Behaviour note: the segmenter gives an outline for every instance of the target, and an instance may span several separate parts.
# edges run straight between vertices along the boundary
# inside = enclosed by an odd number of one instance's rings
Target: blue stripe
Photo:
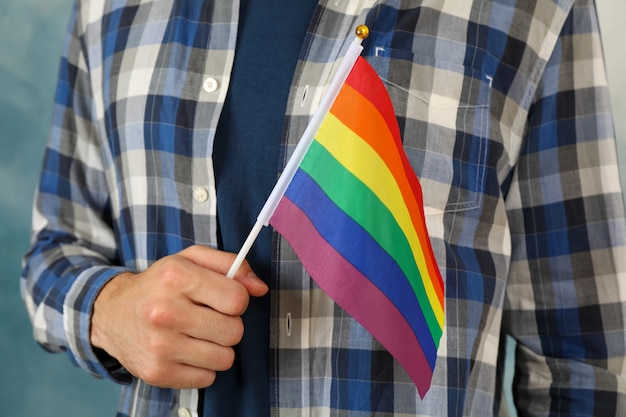
[[[379,246],[369,233],[335,205],[312,178],[299,168],[285,194],[292,202],[305,212],[322,237],[353,265],[357,269],[372,281],[392,302],[405,318],[413,330],[432,368],[435,362],[437,349],[411,285],[393,258]]]

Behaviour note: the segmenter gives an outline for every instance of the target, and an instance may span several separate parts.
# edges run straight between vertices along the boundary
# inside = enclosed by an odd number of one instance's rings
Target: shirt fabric
[[[242,0],[240,4],[240,25],[238,30],[236,52],[228,92],[217,128],[212,155],[216,182],[217,204],[218,248],[236,253],[242,246],[278,177],[281,137],[283,122],[289,89],[304,36],[317,1],[267,0]],[[214,384],[201,393],[203,416],[244,417],[269,416],[269,295],[261,298],[252,297],[243,318],[245,331],[242,340],[236,347],[235,363],[228,371],[220,373]],[[271,274],[272,228],[263,228],[246,258],[253,270],[269,284]],[[266,47],[275,43],[269,54]]]
[[[485,416],[500,413],[502,367],[498,360],[504,333],[517,339],[514,393],[520,416],[575,415],[626,415],[624,303],[626,229],[606,79],[595,6],[592,0],[448,1],[414,0],[333,0],[320,2],[308,28],[289,92],[284,121],[283,150],[279,165],[283,165],[310,119],[358,24],[368,23],[371,33],[362,52],[384,81],[394,105],[407,155],[421,182],[428,229],[446,290],[445,329],[429,394],[421,401],[408,376],[368,332],[334,304],[310,279],[285,241],[275,235],[270,302],[270,404],[272,416]],[[193,244],[217,245],[215,184],[212,160],[213,141],[230,80],[237,34],[239,1],[79,1],[73,15],[62,60],[52,128],[33,214],[33,248],[26,257],[21,287],[38,342],[51,351],[66,351],[73,363],[98,377],[130,382],[123,386],[118,416],[175,416],[179,406],[191,407],[187,393],[148,386],[104,362],[89,343],[90,314],[99,289],[119,271],[142,271],[156,260]]]

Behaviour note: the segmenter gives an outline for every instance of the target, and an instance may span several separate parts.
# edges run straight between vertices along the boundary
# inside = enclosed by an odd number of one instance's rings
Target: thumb
[[[243,285],[248,292],[250,296],[260,297],[266,294],[269,290],[268,285],[254,273],[246,259],[244,259],[233,274],[232,279]],[[237,260],[238,255],[232,254],[233,256],[231,263],[229,267],[228,273],[231,274],[231,270]]]
[[[266,283],[262,280],[252,271],[248,269],[248,273],[239,273],[242,271],[238,271],[238,272],[233,279],[243,285],[251,296],[258,297],[265,295],[269,290],[269,288]]]
[[[236,258],[236,254],[225,252],[199,245],[195,245],[185,249],[178,254],[192,262],[207,269],[226,275],[232,264]],[[265,295],[269,290],[268,286],[253,272],[245,259],[233,277],[233,279],[245,287],[249,294],[256,297]]]

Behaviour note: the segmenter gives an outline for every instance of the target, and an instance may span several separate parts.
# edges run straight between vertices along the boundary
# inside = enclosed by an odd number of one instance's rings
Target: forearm
[[[92,251],[77,244],[63,244],[46,240],[41,240],[35,243],[30,253],[25,257],[23,274],[21,280],[21,292],[33,325],[34,337],[45,349],[55,352],[66,352],[74,364],[99,377],[113,378],[97,356],[90,342],[91,316],[95,299],[103,286],[113,277],[126,269],[121,267],[112,266],[106,259]]]
[[[120,259],[109,193],[106,184],[103,163],[93,157],[87,158],[83,155],[93,155],[98,145],[96,140],[85,133],[72,133],[54,129],[46,152],[33,210],[31,251],[24,258],[21,286],[22,295],[33,323],[36,340],[48,350],[67,352],[72,362],[91,373],[108,378],[108,374],[99,362],[89,342],[90,317],[96,296],[109,279],[127,269]],[[71,112],[63,111],[55,124],[65,126],[71,123],[63,120],[70,117]]]

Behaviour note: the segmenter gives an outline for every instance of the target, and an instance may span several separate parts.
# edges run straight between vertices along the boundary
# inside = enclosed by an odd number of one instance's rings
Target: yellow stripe
[[[328,114],[314,139],[327,149],[345,168],[351,172],[373,192],[390,211],[405,234],[410,245],[419,270],[423,277],[424,286],[428,297],[439,325],[443,328],[444,322],[443,307],[440,303],[428,273],[428,269],[417,234],[399,188],[391,172],[385,163],[372,148],[331,113]]]

